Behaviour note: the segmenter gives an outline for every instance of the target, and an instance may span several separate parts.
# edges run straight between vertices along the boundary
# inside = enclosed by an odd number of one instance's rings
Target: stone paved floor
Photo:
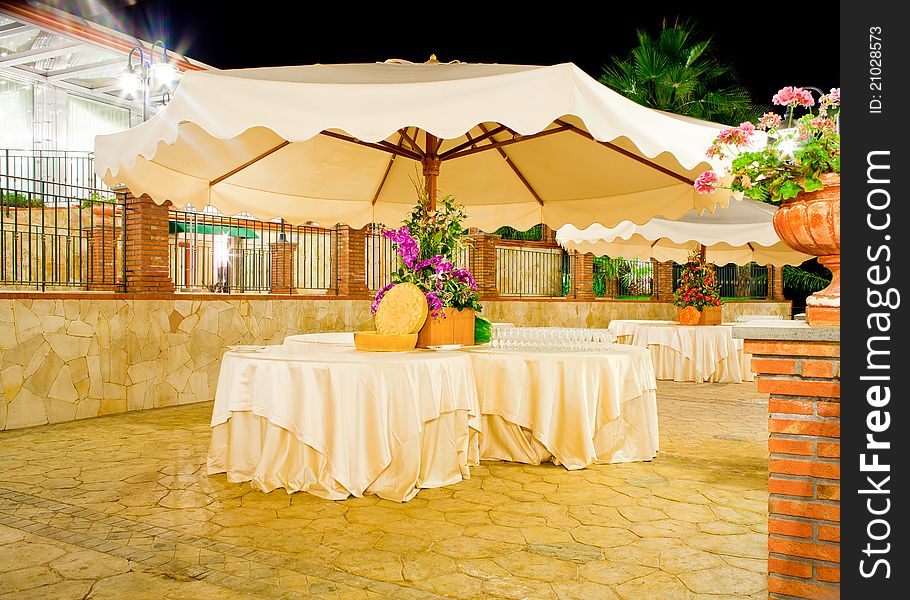
[[[766,399],[751,385],[661,383],[658,395],[662,451],[654,462],[607,465],[571,472],[553,465],[531,466],[486,462],[461,484],[422,492],[408,504],[398,504],[373,497],[332,503],[306,494],[262,493],[204,472],[211,403],[153,410],[0,433],[0,599],[352,598],[476,598],[583,599],[766,598]]]

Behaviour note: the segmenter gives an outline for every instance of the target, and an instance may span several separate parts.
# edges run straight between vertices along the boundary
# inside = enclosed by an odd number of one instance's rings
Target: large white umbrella
[[[676,220],[655,217],[641,226],[625,221],[612,228],[596,224],[582,230],[568,224],[557,231],[556,239],[565,249],[613,257],[649,259],[685,263],[690,253],[704,245],[706,261],[720,265],[731,263],[742,265],[753,262],[778,266],[799,264],[813,257],[794,250],[782,242],[774,231],[772,220],[777,207],[745,197],[711,213],[700,214],[693,210]]]
[[[147,193],[158,203],[170,199],[177,204],[214,205],[227,214],[248,211],[261,218],[283,217],[292,221],[344,222],[357,228],[370,222],[397,223],[416,202],[415,184],[452,196],[467,207],[468,225],[491,231],[504,224],[522,229],[543,222],[555,228],[569,222],[584,227],[596,221],[612,225],[624,219],[642,223],[656,215],[677,217],[694,208],[711,210],[728,202],[728,194],[698,195],[690,182],[709,165],[704,153],[721,126],[645,108],[603,86],[574,65],[536,66],[388,61],[374,64],[317,65],[216,71],[187,72],[168,106],[147,122],[129,130],[96,138],[95,168],[108,185],[126,184],[135,195]]]

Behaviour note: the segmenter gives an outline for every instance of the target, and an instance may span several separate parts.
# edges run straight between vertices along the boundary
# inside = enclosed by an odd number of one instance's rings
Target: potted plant
[[[451,344],[473,345],[475,333],[475,312],[481,309],[474,279],[468,268],[454,267],[455,258],[466,249],[463,222],[465,215],[462,207],[455,204],[453,197],[447,196],[437,201],[437,208],[430,211],[428,198],[423,197],[400,229],[385,232],[385,236],[392,241],[400,258],[398,268],[392,275],[393,283],[378,291],[374,299],[372,311],[375,312],[384,294],[396,283],[413,283],[423,291],[427,300],[429,315],[418,335],[417,347]]]
[[[796,87],[784,87],[772,98],[773,103],[785,108],[784,118],[773,112],[765,113],[757,126],[749,122],[721,131],[707,152],[709,157],[729,162],[729,171],[722,176],[714,171],[703,172],[695,181],[695,188],[702,193],[709,193],[720,187],[739,192],[757,200],[779,205],[773,221],[775,230],[782,241],[796,250],[819,257],[818,261],[832,272],[832,281],[826,288],[811,295],[807,300],[807,322],[818,324],[839,324],[840,266],[840,140],[837,123],[840,107],[840,89],[834,88],[818,99],[817,112],[812,111],[817,102],[810,91]],[[755,150],[756,130],[767,131],[767,143]],[[794,121],[794,114],[798,108],[806,109],[806,114]]]
[[[688,261],[683,267],[678,287],[674,293],[674,304],[678,307],[677,312],[679,322],[684,325],[719,325],[721,321],[722,311],[719,285],[713,269],[704,261],[699,252],[695,251],[691,254]]]

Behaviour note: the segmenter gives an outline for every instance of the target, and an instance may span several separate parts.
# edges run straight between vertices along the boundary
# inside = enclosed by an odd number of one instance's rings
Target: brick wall
[[[119,267],[117,263],[122,261],[123,257],[117,250],[117,245],[120,238],[120,229],[115,229],[113,225],[113,219],[106,219],[89,229],[90,269],[86,282],[88,290],[97,291],[116,291],[122,284],[122,279],[119,275]]]
[[[657,267],[653,271],[656,276],[656,280],[654,292],[655,299],[659,301],[668,302],[673,300],[673,261],[659,262],[652,260],[652,264]]]
[[[277,294],[288,294],[293,292],[296,282],[294,281],[296,244],[284,241],[270,243],[270,292]]]
[[[147,194],[136,198],[130,193],[126,193],[125,234],[125,265],[126,291],[136,293],[157,293],[175,290],[169,274],[169,235],[168,226],[170,201],[158,206]]]
[[[337,225],[336,229],[337,235],[337,272],[338,282],[336,292],[339,296],[368,297],[369,293],[366,276],[366,238],[364,229],[354,229],[345,225]]]
[[[571,287],[569,291],[569,297],[574,300],[593,300],[595,297],[593,286],[594,266],[592,253],[582,254],[574,250],[571,254]]]
[[[769,277],[768,294],[768,299],[777,300],[784,300],[783,275],[783,268],[774,266],[770,264],[767,265]]]
[[[497,298],[499,294],[496,281],[497,262],[496,257],[496,245],[502,236],[485,234],[471,235],[471,262],[470,269],[475,281],[479,295],[481,299]]]
[[[746,338],[744,350],[752,355],[752,369],[757,375],[758,391],[769,393],[769,456],[768,589],[770,598],[805,598],[823,600],[839,598],[840,561],[840,399],[840,341],[752,339]],[[805,327],[803,338],[818,337],[819,329]]]

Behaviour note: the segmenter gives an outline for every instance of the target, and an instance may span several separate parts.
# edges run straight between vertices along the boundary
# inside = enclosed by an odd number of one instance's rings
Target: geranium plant
[[[700,310],[706,306],[720,306],[721,302],[719,285],[714,271],[703,260],[698,252],[693,252],[683,267],[678,287],[674,294],[674,304],[682,308],[693,306]]]
[[[465,250],[466,244],[463,238],[465,230],[462,224],[465,217],[463,207],[456,205],[453,197],[447,196],[438,200],[436,210],[430,210],[428,198],[423,197],[401,227],[384,233],[393,243],[399,258],[399,267],[392,275],[392,283],[379,290],[373,301],[371,312],[375,313],[384,294],[395,284],[407,282],[417,285],[426,296],[431,317],[445,317],[445,308],[481,310],[476,284],[469,269],[454,267],[455,257]]]
[[[822,189],[821,174],[840,172],[840,138],[836,122],[840,109],[840,89],[834,88],[819,98],[817,112],[812,112],[816,102],[811,92],[800,87],[784,87],[772,99],[773,104],[784,107],[785,113],[783,117],[774,112],[765,113],[757,125],[747,121],[734,128],[722,129],[706,153],[708,157],[730,162],[727,173],[703,172],[695,181],[696,191],[709,194],[718,188],[732,189],[760,201],[777,204],[804,191],[809,192]],[[751,149],[758,131],[767,131],[767,144],[756,150]],[[806,114],[794,120],[796,109],[806,109]],[[722,184],[726,175],[730,176],[729,185]]]

